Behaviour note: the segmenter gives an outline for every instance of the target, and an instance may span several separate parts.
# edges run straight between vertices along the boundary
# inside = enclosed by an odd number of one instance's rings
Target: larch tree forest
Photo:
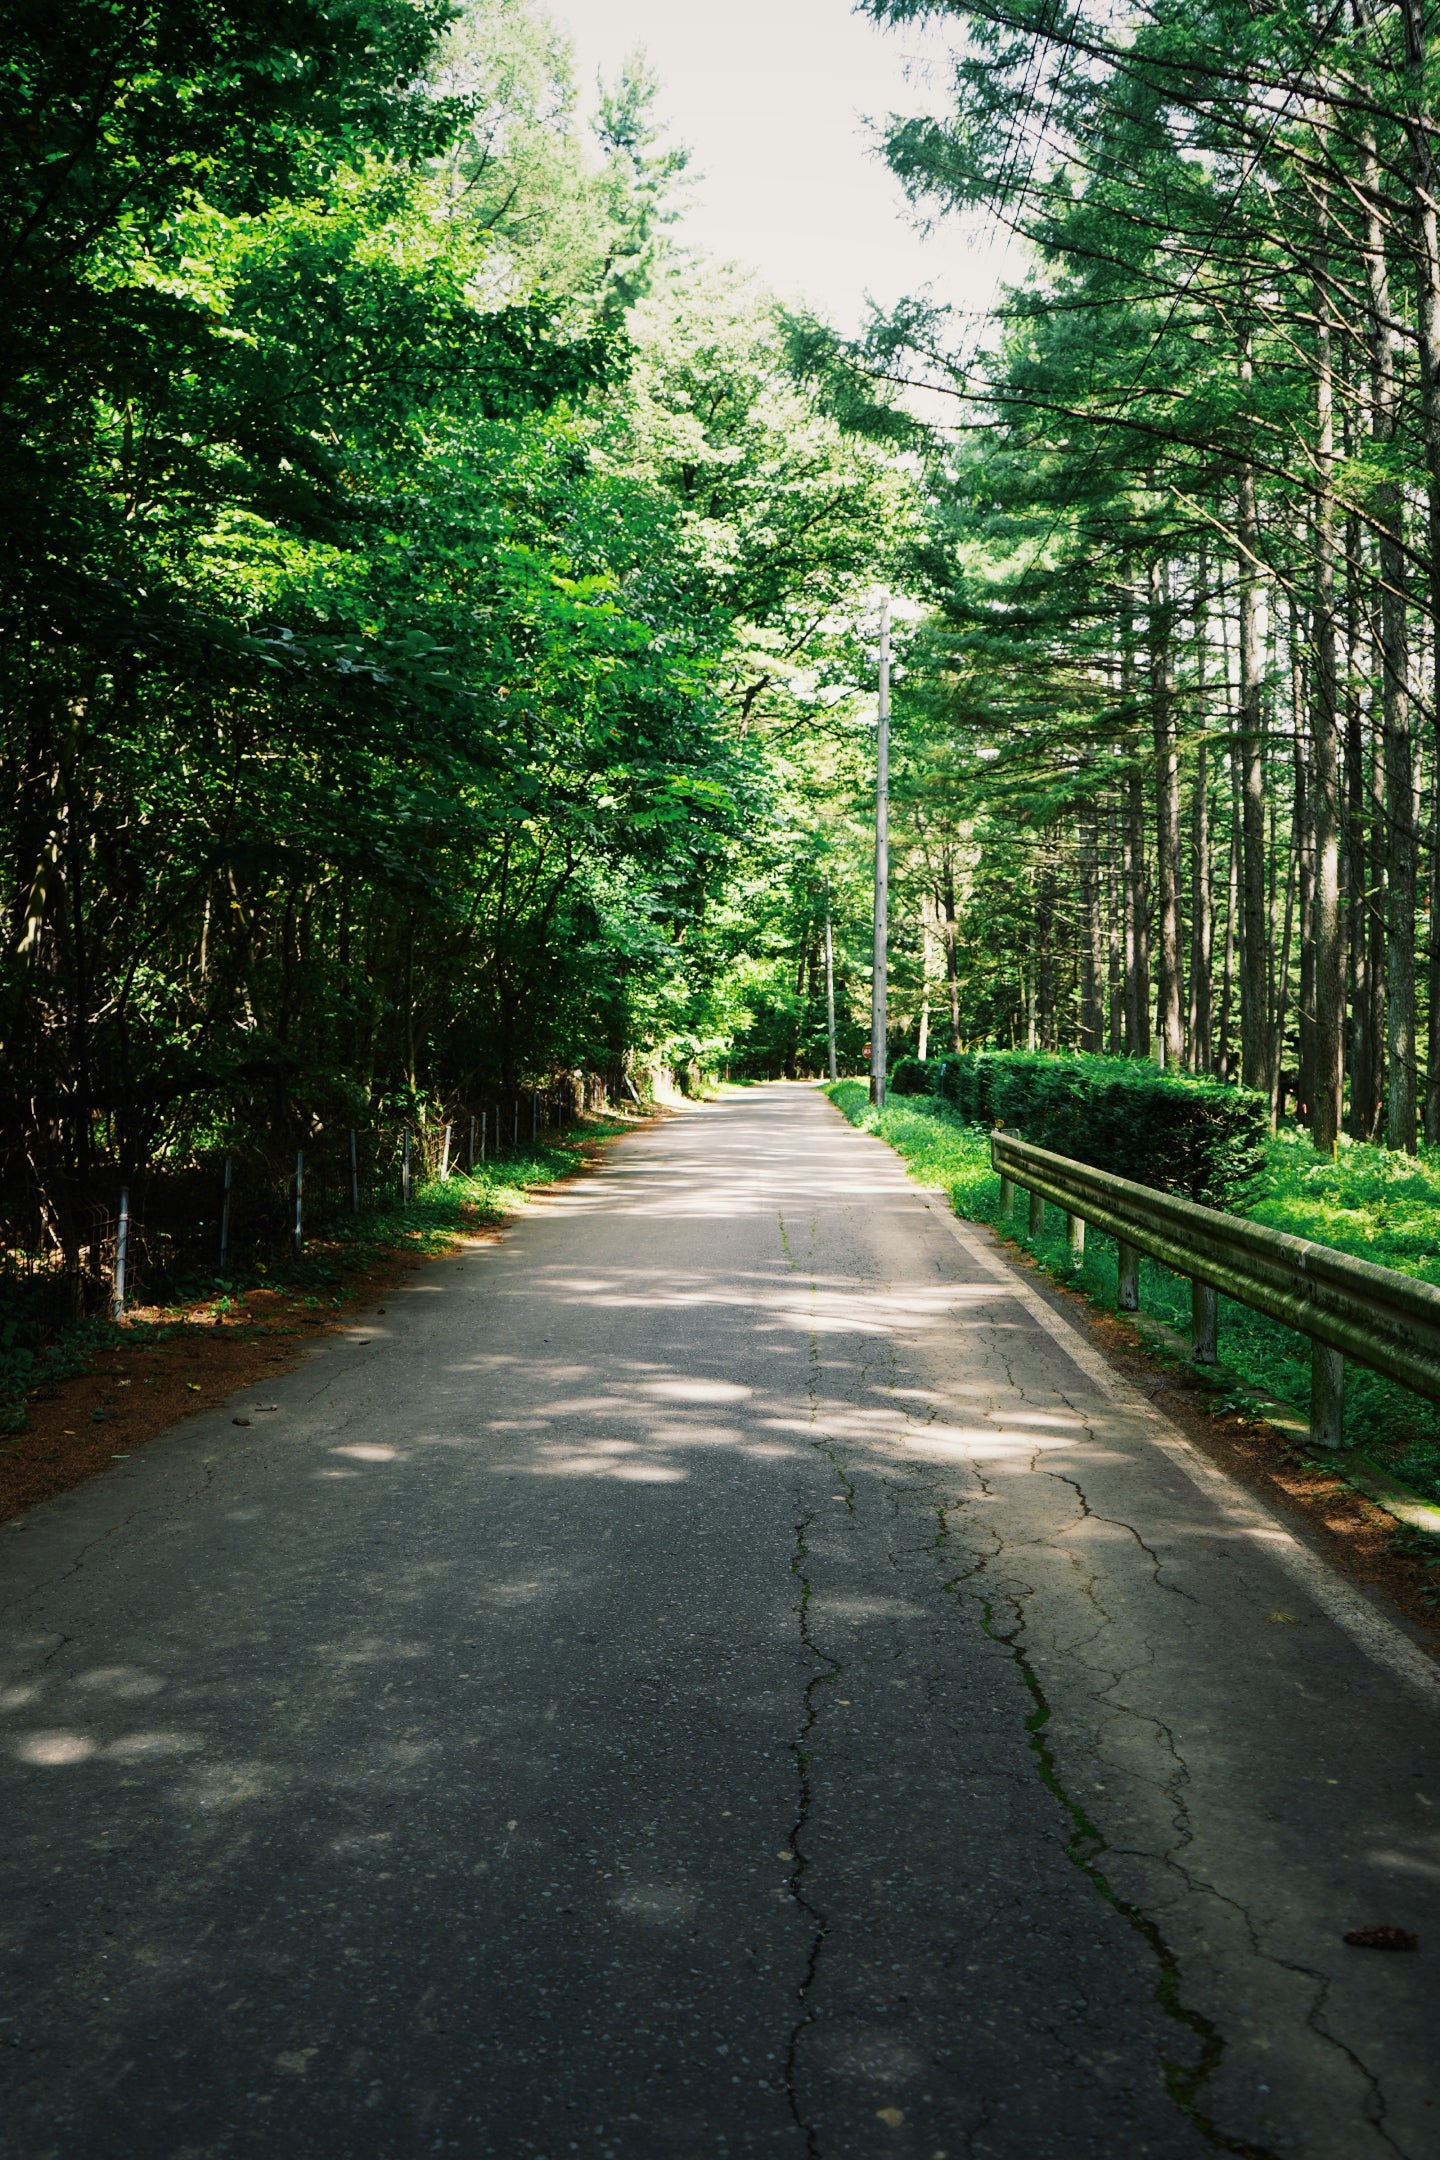
[[[980,322],[921,295],[847,338],[677,239],[688,163],[642,55],[590,99],[539,0],[76,1],[63,9],[4,7],[0,489],[3,493],[4,1183],[12,1243],[55,1252],[81,1284],[119,1184],[246,1151],[271,1163],[381,1123],[431,1134],[478,1102],[593,1071],[622,1083],[823,1072],[830,937],[841,1065],[858,1068],[868,1032],[875,623],[881,593],[897,607],[890,1055],[990,1046],[1107,1052],[1245,1086],[1332,1155],[1344,1134],[1405,1154],[1440,1138],[1440,248],[1432,27],[1419,0],[1318,9],[1164,0],[1127,12],[1070,0],[866,0],[879,27],[938,22],[950,53],[924,116],[892,121],[875,139],[941,252],[967,226],[1024,242],[1026,270]]]

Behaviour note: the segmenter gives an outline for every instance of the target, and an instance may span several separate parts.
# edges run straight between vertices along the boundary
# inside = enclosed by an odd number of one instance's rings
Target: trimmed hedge
[[[1022,1052],[974,1052],[924,1062],[911,1058],[898,1061],[890,1085],[895,1095],[931,1095],[951,1104],[968,1123],[1004,1125],[1033,1143],[1147,1185],[1220,1208],[1233,1206],[1264,1167],[1264,1142],[1269,1130],[1268,1105],[1260,1094],[1161,1070],[1145,1061],[1082,1055],[1052,1055]]]

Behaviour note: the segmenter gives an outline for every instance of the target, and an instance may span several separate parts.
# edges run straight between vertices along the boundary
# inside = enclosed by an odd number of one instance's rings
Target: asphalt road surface
[[[404,2160],[421,2155],[908,2160],[1440,2155],[1440,1695],[1431,1659],[1203,1462],[976,1233],[955,1222],[809,1088],[744,1090],[618,1143],[603,1174],[568,1186],[489,1248],[419,1271],[408,1291],[250,1398],[280,1406],[242,1431],[243,1396],[1,1535],[0,2152],[12,2160]],[[1377,1922],[1418,1931],[1418,1955],[1348,1948],[1343,1932]]]

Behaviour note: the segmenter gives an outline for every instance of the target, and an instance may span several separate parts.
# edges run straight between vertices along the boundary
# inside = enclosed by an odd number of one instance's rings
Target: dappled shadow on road
[[[41,1599],[9,1638],[0,1757],[14,1887],[0,1902],[0,1933],[21,1986],[86,2037],[49,2086],[43,2059],[21,2099],[69,2160],[187,2149],[233,2155],[438,2151],[675,2154],[719,2149],[715,2124],[733,2115],[754,2145],[788,2134],[779,2063],[811,1934],[792,1887],[793,1736],[817,1666],[797,1623],[798,1561],[813,1516],[850,1522],[870,1491],[886,1512],[899,1482],[983,1508],[1013,1480],[1060,1492],[1048,1473],[1081,1449],[1091,1470],[1133,1444],[1101,1415],[1093,1389],[941,1231],[888,1152],[839,1126],[801,1089],[713,1105],[627,1141],[603,1177],[552,1195],[509,1244],[397,1294],[261,1470],[189,1492],[113,1579],[101,1630],[86,1616],[82,1556],[73,1592]],[[937,1625],[935,1603],[882,1564],[831,1579],[816,1604],[828,1627],[889,1645]],[[1134,1534],[1065,1500],[1054,1520],[1079,1550]],[[924,2060],[892,2053],[864,2077],[891,2100]],[[1169,1525],[1174,1542],[1232,1534],[1197,1502]],[[574,2144],[545,2139],[563,2109]],[[122,2090],[123,2137],[106,2110]]]
[[[505,1627],[579,1625],[600,1573],[585,1545],[595,1515],[560,1520],[560,1541],[575,1535],[578,1553],[565,1565],[539,1557],[522,1509],[512,1536],[497,1539],[489,1492],[541,1482],[629,1490],[626,1541],[643,1551],[645,1493],[698,1484],[696,1500],[676,1496],[683,1535],[704,1505],[716,1537],[743,1535],[737,1526],[737,1473],[759,1481],[738,1514],[754,1505],[787,1527],[797,1465],[809,1474],[819,1448],[844,1459],[849,1475],[886,1477],[899,1465],[985,1462],[988,1474],[1029,1474],[1041,1456],[1073,1446],[1088,1431],[1086,1414],[1058,1399],[1027,1401],[1008,1380],[1005,1346],[1028,1326],[1002,1285],[945,1272],[898,1278],[820,1265],[834,1235],[824,1218],[861,1208],[872,1226],[880,1214],[913,1260],[911,1217],[927,1213],[889,1153],[825,1122],[807,1090],[780,1095],[760,1145],[748,1098],[729,1099],[628,1143],[607,1175],[546,1202],[548,1240],[519,1268],[503,1250],[492,1257],[481,1341],[466,1347],[462,1326],[380,1403],[352,1384],[278,1477],[227,1511],[186,1593],[156,1601],[191,1609],[189,1654],[159,1619],[136,1631],[153,1655],[73,1668],[44,1633],[9,1644],[18,1671],[0,1697],[10,1762],[36,1772],[145,1770],[180,1811],[233,1810],[296,1781],[336,1789],[407,1773],[456,1745],[444,1689],[402,1742],[375,1729],[394,1706],[421,1709],[420,1668],[456,1667],[465,1615],[505,1616]],[[931,1388],[900,1369],[894,1349],[975,1335],[970,1379]],[[294,1582],[310,1551],[316,1567],[343,1568],[361,1609],[343,1629],[315,1624],[333,1602]],[[300,1735],[334,1719],[350,1730],[343,1774]],[[696,1215],[744,1224],[697,1265],[693,1230]],[[213,1597],[228,1594],[256,1615],[253,1626],[216,1625]],[[743,1219],[763,1210],[776,1225],[760,1266],[753,1227]],[[414,1306],[454,1294],[422,1278],[408,1294]],[[253,1751],[233,1751],[238,1704]],[[637,1262],[633,1217],[652,1218]],[[403,1325],[366,1331],[404,1346]],[[382,1529],[393,1541],[379,1557],[368,1549]]]

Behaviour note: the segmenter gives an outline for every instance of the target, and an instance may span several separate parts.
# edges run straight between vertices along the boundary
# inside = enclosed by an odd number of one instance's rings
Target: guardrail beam
[[[1221,1294],[1309,1338],[1312,1346],[1312,1438],[1318,1447],[1343,1446],[1344,1363],[1352,1362],[1440,1402],[1440,1287],[1285,1232],[1154,1189],[1039,1147],[997,1127],[991,1137],[992,1163],[1008,1186],[1029,1192],[1031,1236],[1039,1235],[1047,1204],[1066,1214],[1073,1261],[1082,1252],[1086,1225],[1116,1239],[1118,1268],[1117,1303],[1122,1312],[1139,1310],[1139,1262],[1142,1254],[1191,1284],[1193,1356],[1199,1365],[1217,1362],[1217,1300]]]

